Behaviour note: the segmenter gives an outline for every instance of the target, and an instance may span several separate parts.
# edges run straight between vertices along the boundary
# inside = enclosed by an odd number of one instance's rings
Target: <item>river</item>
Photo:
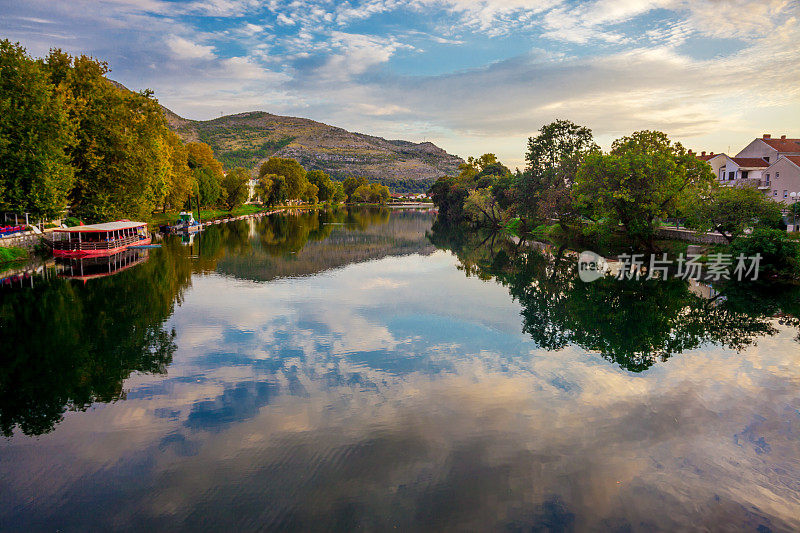
[[[787,531],[800,529],[800,351],[796,291],[755,292],[735,287],[719,295],[678,282],[576,282],[573,265],[551,253],[493,237],[438,228],[432,213],[418,210],[351,210],[289,213],[213,226],[187,243],[174,238],[105,272],[81,278],[74,264],[60,264],[36,282],[0,289],[0,429],[0,529],[21,531],[152,530],[434,530],[637,531],[714,530]]]

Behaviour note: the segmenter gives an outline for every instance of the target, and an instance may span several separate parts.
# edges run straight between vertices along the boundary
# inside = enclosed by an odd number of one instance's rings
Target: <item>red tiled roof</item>
[[[704,161],[707,161],[721,154],[716,154],[714,155],[696,155],[697,158]]]
[[[762,137],[763,142],[767,143],[771,147],[776,150],[780,152],[800,152],[800,139],[783,139],[777,138],[763,139]]]
[[[729,158],[734,162],[740,167],[755,168],[765,168],[770,165],[764,160],[760,158]]]
[[[799,167],[800,167],[800,156],[783,156],[785,157]]]

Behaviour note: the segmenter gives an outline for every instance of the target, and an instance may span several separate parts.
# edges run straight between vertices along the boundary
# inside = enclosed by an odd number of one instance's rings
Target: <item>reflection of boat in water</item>
[[[53,255],[57,257],[90,257],[109,256],[122,251],[133,245],[146,245],[151,242],[151,238],[147,231],[147,224],[142,222],[123,221],[56,229],[53,233]]]
[[[167,233],[188,235],[200,232],[203,228],[202,224],[194,219],[192,213],[180,212],[179,219],[174,225],[164,225],[160,228],[162,232]]]
[[[56,264],[59,270],[59,276],[64,278],[86,280],[109,276],[133,267],[146,261],[150,255],[147,249],[128,249],[116,254],[102,257],[88,257],[56,258]]]

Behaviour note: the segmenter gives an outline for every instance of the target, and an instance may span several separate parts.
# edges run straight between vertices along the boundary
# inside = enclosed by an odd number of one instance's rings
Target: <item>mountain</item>
[[[307,170],[320,169],[337,179],[353,175],[381,181],[387,185],[411,182],[430,183],[441,176],[457,174],[463,159],[449,154],[430,142],[416,143],[399,140],[393,140],[352,132],[307,119],[274,115],[266,112],[250,112],[226,116],[206,121],[196,121],[183,118],[165,109],[168,124],[186,142],[204,142],[210,145],[218,158],[227,169],[240,166],[256,172],[260,163],[272,156],[286,157],[298,160]]]

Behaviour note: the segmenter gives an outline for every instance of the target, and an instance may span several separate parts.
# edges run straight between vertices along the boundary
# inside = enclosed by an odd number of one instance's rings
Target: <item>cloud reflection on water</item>
[[[537,524],[581,529],[717,527],[792,529],[799,527],[797,439],[800,431],[799,356],[788,329],[741,354],[718,348],[688,352],[640,375],[630,374],[574,346],[554,353],[540,350],[519,331],[519,310],[502,287],[455,273],[453,257],[441,251],[428,258],[409,256],[350,266],[321,276],[264,285],[232,284],[217,276],[198,277],[168,326],[176,328],[178,349],[167,377],[135,376],[126,381],[127,401],[68,416],[56,432],[31,443],[19,438],[6,447],[4,460],[26,464],[27,477],[18,469],[2,483],[22,516],[44,522],[51,514],[68,518],[65,527],[83,525],[128,528],[171,523],[185,528],[222,526],[316,529],[366,527],[479,529]],[[369,283],[374,272],[394,283]],[[82,513],[63,509],[81,501]],[[96,435],[87,447],[86,434]]]

